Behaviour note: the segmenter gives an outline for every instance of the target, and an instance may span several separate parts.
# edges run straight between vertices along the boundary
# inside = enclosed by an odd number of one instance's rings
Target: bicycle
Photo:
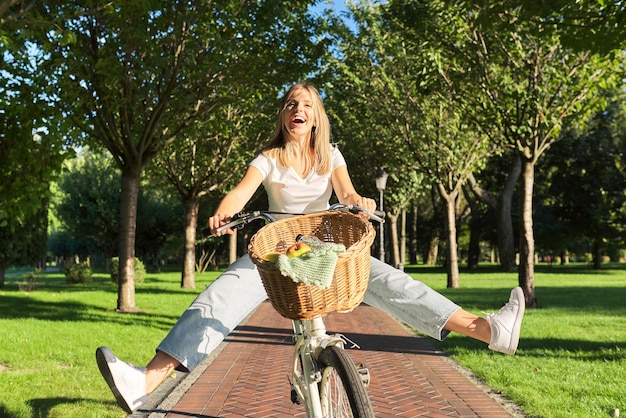
[[[329,335],[324,324],[324,315],[333,312],[349,312],[362,302],[369,277],[369,249],[376,234],[370,222],[357,214],[362,213],[372,220],[384,222],[384,212],[370,213],[357,206],[337,204],[325,211],[278,220],[274,217],[277,213],[262,211],[240,212],[218,230],[239,229],[260,218],[267,223],[250,240],[249,249],[250,257],[257,267],[272,306],[283,316],[292,320],[294,346],[291,377],[291,401],[296,404],[303,404],[309,418],[357,417],[369,418],[375,415],[366,389],[370,380],[369,369],[362,363],[355,364],[344,349],[347,342],[359,347],[340,334]],[[264,258],[271,251],[284,251],[287,245],[303,235],[316,237],[323,242],[342,243],[347,250],[338,256],[332,283],[327,289],[294,283],[290,278],[283,276],[271,261]]]

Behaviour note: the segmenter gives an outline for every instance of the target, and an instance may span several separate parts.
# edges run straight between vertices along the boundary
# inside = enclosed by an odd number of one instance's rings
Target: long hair
[[[317,89],[311,83],[297,83],[290,88],[283,97],[274,132],[273,139],[264,151],[267,155],[276,158],[279,163],[284,166],[289,166],[294,159],[298,151],[297,145],[292,141],[288,140],[289,134],[286,127],[284,115],[287,110],[287,106],[293,97],[299,90],[303,89],[309,92],[312,100],[312,107],[316,123],[309,139],[309,145],[314,157],[312,164],[312,168],[319,174],[325,174],[330,172],[331,166],[330,125],[329,120],[320,95]]]

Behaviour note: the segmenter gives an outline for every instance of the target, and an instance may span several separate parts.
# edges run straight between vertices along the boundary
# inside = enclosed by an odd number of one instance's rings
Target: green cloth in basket
[[[342,244],[328,243],[322,242],[314,238],[305,237],[301,240],[311,246],[311,251],[299,257],[290,258],[283,254],[279,255],[276,264],[282,275],[289,277],[295,282],[311,286],[316,286],[321,289],[326,289],[331,285],[335,267],[338,259],[338,255],[346,251],[346,247]]]

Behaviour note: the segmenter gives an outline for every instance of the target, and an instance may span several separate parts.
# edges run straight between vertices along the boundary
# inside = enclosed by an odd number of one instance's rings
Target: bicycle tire
[[[355,366],[349,355],[341,347],[331,346],[322,350],[318,358],[319,362],[322,367],[322,380],[320,384],[320,396],[324,406],[324,418],[343,418],[347,417],[366,418],[374,418],[374,412],[367,391]]]

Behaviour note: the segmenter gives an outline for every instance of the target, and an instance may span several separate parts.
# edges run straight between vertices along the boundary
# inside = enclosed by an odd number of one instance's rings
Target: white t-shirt
[[[249,165],[258,169],[264,178],[262,182],[268,194],[269,211],[302,214],[325,210],[329,208],[329,200],[332,194],[331,174],[336,168],[346,165],[344,157],[337,148],[332,148],[331,153],[331,171],[321,176],[313,170],[303,179],[294,169],[285,167],[278,164],[277,160],[260,153]]]

